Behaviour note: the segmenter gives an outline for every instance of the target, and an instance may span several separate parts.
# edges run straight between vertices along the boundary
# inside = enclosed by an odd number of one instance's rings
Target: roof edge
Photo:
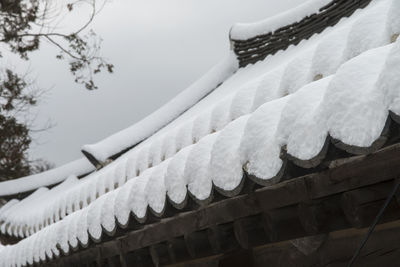
[[[0,182],[0,197],[10,196],[34,190],[41,187],[50,186],[54,185],[63,181],[73,174],[77,176],[81,176],[85,174],[89,173],[95,169],[90,162],[85,158],[83,157],[79,159],[49,170],[44,172],[28,176],[22,177],[17,179]]]
[[[209,71],[205,75],[160,108],[143,119],[129,127],[106,138],[96,143],[84,145],[81,150],[88,160],[96,166],[103,165],[110,159],[114,159],[148,138],[154,134],[188,110],[213,91],[234,73],[238,68],[238,63],[236,57],[231,50],[226,57]]]

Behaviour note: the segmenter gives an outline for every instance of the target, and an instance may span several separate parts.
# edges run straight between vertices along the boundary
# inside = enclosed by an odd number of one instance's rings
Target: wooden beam
[[[240,266],[253,267],[254,265],[253,254],[252,250],[240,250],[229,254],[225,254],[219,261],[219,267],[225,267]]]
[[[183,235],[179,237],[173,238],[167,241],[168,252],[169,252],[171,260],[171,263],[173,263],[191,260],[192,258],[187,250],[186,244]]]
[[[152,259],[148,248],[143,248],[133,251],[130,255],[129,259],[130,267],[134,262],[135,266],[142,267],[153,266],[153,261]]]
[[[154,266],[159,267],[160,265],[160,259],[158,255],[158,253],[155,247],[156,246],[158,245],[154,245],[149,247],[149,250]]]
[[[191,256],[193,258],[197,258],[204,257],[212,255],[214,255],[213,249],[209,241],[208,233],[207,230],[203,230],[199,231],[184,235],[184,239],[186,244],[187,250]]]
[[[170,256],[170,252],[168,246],[169,245],[165,242],[163,242],[158,244],[152,245],[149,247],[149,251],[154,265],[158,267],[159,266],[163,266],[167,264],[172,263],[173,261]]]
[[[107,258],[107,265],[110,267],[119,267],[118,264],[118,256],[115,256]]]
[[[309,236],[295,239],[290,241],[293,246],[296,247],[298,251],[307,256],[317,251],[326,240],[328,235],[326,234],[318,234],[320,235]]]
[[[162,240],[168,240],[172,238],[192,233],[200,229],[206,229],[213,225],[221,224],[234,221],[237,218],[253,215],[260,211],[254,195],[245,195],[210,204],[209,206],[201,208],[195,211],[191,211],[172,218],[162,220],[158,223],[150,225],[147,225],[142,229],[129,233],[122,238],[126,240],[124,244],[126,251],[131,251],[140,248],[149,246]],[[237,201],[232,201],[234,199]]]
[[[100,247],[101,255],[101,257],[106,258],[112,257],[113,256],[118,255],[119,251],[118,244],[114,239],[113,241],[109,241],[104,243],[98,244],[97,247]]]
[[[358,229],[351,228],[346,230],[336,231],[329,234],[327,238],[317,250],[310,254],[305,255],[292,245],[292,241],[286,241],[278,243],[264,245],[253,249],[254,261],[254,266],[258,267],[269,266],[346,266],[364,237],[368,228]],[[400,220],[394,222],[378,225],[364,248],[354,266],[397,266],[398,262],[397,257],[400,251],[400,245],[398,241],[400,237]]]
[[[236,239],[234,229],[234,223],[225,223],[227,224],[217,225],[213,226],[207,229],[208,236],[210,244],[215,254],[224,253],[228,253],[239,249],[240,248],[239,244]]]
[[[297,212],[297,205],[293,205],[287,207],[271,210],[263,214],[264,224],[264,228],[270,242],[275,242],[295,238],[295,237],[306,236],[306,233],[303,228],[299,219]]]
[[[347,219],[351,223],[353,227],[362,228],[370,225],[383,205],[394,186],[394,182],[390,181],[376,185],[350,191],[342,194],[342,206]],[[394,220],[400,218],[400,208],[395,200],[392,200],[386,209],[381,220],[384,221]]]
[[[311,235],[316,234],[320,232],[327,219],[327,215],[325,211],[321,201],[316,202],[305,202],[299,203],[297,207],[298,211],[297,212],[301,223],[306,232]]]
[[[303,227],[307,234],[311,235],[315,235],[321,233],[325,233],[334,231],[350,227],[350,226],[346,219],[342,208],[340,195],[335,195],[312,201],[299,203],[297,207],[298,216]]]
[[[96,263],[96,267],[103,267],[105,265],[104,260],[104,256],[103,258],[101,244],[97,246],[98,254],[97,252]]]
[[[354,157],[358,160],[350,161],[337,167],[324,172],[304,177],[304,181],[306,185],[308,192],[310,198],[315,199],[334,194],[347,191],[369,185],[394,179],[400,176],[400,144],[394,144],[396,145],[389,146],[369,155],[360,157]]]
[[[267,243],[269,240],[264,230],[263,218],[261,214],[253,216],[244,218],[235,221],[233,225],[234,225],[234,231],[236,239],[240,245],[244,249],[249,249],[254,246]]]

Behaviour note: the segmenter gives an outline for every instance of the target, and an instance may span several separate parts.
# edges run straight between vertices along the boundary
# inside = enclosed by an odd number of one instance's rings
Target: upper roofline
[[[273,17],[256,23],[246,24],[237,24],[231,28],[229,35],[232,48],[240,68],[256,62],[262,60],[267,56],[275,53],[280,50],[284,50],[292,44],[296,45],[302,40],[310,38],[313,34],[322,32],[325,28],[335,25],[339,20],[352,14],[359,8],[365,7],[371,0],[350,1],[334,0],[310,0],[302,5]],[[232,54],[226,60],[217,65],[198,81],[152,114],[135,124],[96,143],[83,146],[81,152],[96,166],[101,166],[118,157],[148,138],[178,117],[197,103],[216,88],[235,72],[237,68],[237,62],[232,60]],[[251,29],[253,34],[240,36],[242,33]],[[280,21],[283,17],[284,23]],[[221,76],[217,78],[216,74]],[[243,41],[240,37],[244,37]]]
[[[336,25],[342,18],[351,16],[357,9],[366,7],[372,0],[347,1],[339,0],[312,0],[303,4],[298,7],[268,19],[256,23],[246,24],[237,24],[233,26],[230,32],[231,45],[237,57],[241,68],[265,59],[268,55],[272,55],[281,50],[285,50],[291,45],[297,45],[303,40],[309,39],[313,34],[320,33],[328,27]]]
[[[101,166],[106,164],[108,160],[113,160],[148,138],[177,118],[196,104],[213,91],[235,72],[238,68],[238,64],[235,55],[230,52],[221,62],[216,65],[201,78],[195,82],[185,90],[172,99],[160,108],[143,119],[129,127],[110,136],[96,143],[84,145],[81,150],[90,162],[96,166]]]

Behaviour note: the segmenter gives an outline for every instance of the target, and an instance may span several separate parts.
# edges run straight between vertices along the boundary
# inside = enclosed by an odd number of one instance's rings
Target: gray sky
[[[40,51],[33,55],[29,65],[22,68],[29,68],[40,86],[46,88],[52,87],[42,100],[37,110],[36,125],[40,126],[50,119],[55,125],[52,129],[37,136],[37,140],[30,152],[32,158],[44,158],[58,165],[69,162],[81,156],[80,149],[83,144],[95,142],[138,121],[162,105],[197,79],[222,58],[229,49],[228,34],[230,27],[236,22],[252,22],[268,17],[304,2],[303,0],[142,0],[115,0],[108,3],[91,26],[103,39],[102,55],[108,58],[115,66],[115,74],[99,76],[97,82],[100,88],[95,91],[88,91],[73,82],[73,78],[68,71],[68,66],[54,59],[56,50],[47,45],[43,45]]]

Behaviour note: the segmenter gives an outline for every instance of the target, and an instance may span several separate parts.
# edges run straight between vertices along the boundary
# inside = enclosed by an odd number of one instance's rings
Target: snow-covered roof
[[[230,33],[232,39],[241,40],[245,40],[257,36],[271,32],[273,32],[281,27],[292,24],[298,22],[302,19],[313,14],[318,14],[320,9],[325,6],[331,2],[331,0],[308,0],[302,4],[291,9],[281,13],[275,16],[253,23],[238,23],[233,26]]]
[[[284,161],[280,158],[281,146],[286,143],[288,154],[301,160],[311,160],[320,154],[329,135],[351,149],[369,148],[382,135],[390,110],[400,116],[400,94],[398,89],[400,84],[400,41],[393,45],[389,45],[366,52],[346,63],[333,75],[307,85],[290,95],[263,104],[256,110],[231,122],[221,131],[208,135],[197,143],[183,149],[173,157],[154,167],[147,170],[121,187],[105,194],[88,206],[47,227],[28,238],[21,241],[16,245],[5,248],[3,262],[20,264],[37,262],[68,252],[80,244],[87,245],[90,239],[99,241],[104,233],[112,235],[118,225],[128,225],[131,211],[139,222],[145,221],[148,207],[155,215],[162,216],[167,200],[176,207],[182,206],[189,196],[201,204],[209,202],[213,188],[228,196],[242,184],[243,175],[242,166],[251,174],[259,177],[255,181],[260,184],[269,184],[277,178],[284,167]],[[348,80],[349,76],[359,78]]]
[[[126,226],[133,215],[138,222],[145,223],[148,210],[157,216],[162,215],[168,202],[179,210],[189,198],[203,205],[211,201],[212,191],[216,190],[226,196],[234,196],[243,183],[245,170],[256,183],[264,186],[279,182],[287,160],[291,160],[299,166],[308,167],[317,165],[324,155],[327,142],[333,139],[335,145],[353,154],[366,153],[382,145],[388,125],[389,112],[400,116],[400,40],[391,45],[395,35],[400,32],[400,2],[396,0],[378,0],[323,33],[253,65],[240,69],[220,86],[175,120],[104,168],[80,180],[72,177],[60,185],[49,190],[41,188],[25,200],[10,202],[0,210],[1,232],[21,237],[29,236],[15,245],[4,248],[0,255],[0,266],[21,265],[55,257],[81,245],[87,245],[90,239],[99,241],[104,233],[112,235],[118,226]],[[41,207],[35,212],[27,212],[32,206]],[[282,157],[282,147],[288,157]]]
[[[30,191],[35,190],[41,187],[50,186],[61,182],[65,180],[68,176],[73,175],[80,176],[89,173],[95,169],[93,165],[85,158],[80,159],[76,160],[69,163],[53,169],[37,174],[24,177],[18,179],[0,182],[0,196],[7,196]]]

